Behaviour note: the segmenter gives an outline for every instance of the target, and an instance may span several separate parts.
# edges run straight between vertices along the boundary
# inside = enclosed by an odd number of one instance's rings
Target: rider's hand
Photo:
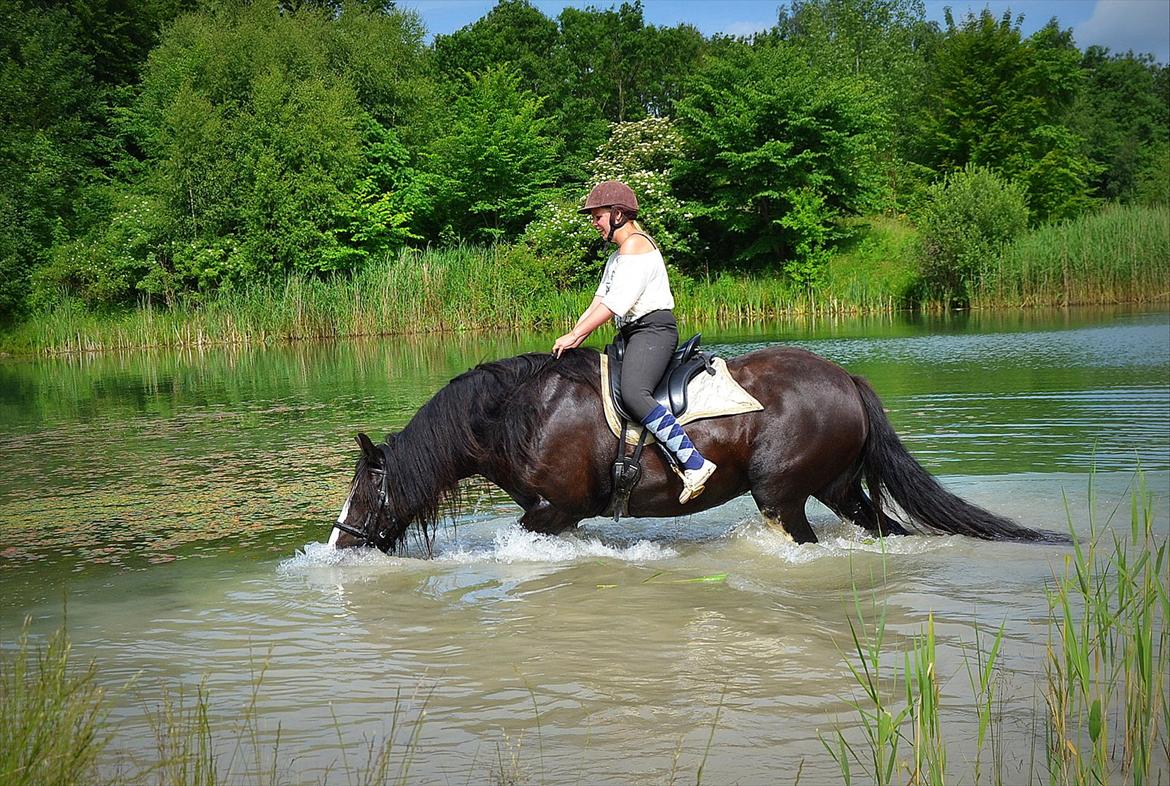
[[[585,339],[585,335],[577,335],[571,332],[562,336],[555,341],[552,350],[552,354],[559,358],[564,350],[578,347]]]

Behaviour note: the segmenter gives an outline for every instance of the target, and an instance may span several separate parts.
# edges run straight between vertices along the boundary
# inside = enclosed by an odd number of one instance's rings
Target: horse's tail
[[[892,426],[877,395],[864,379],[853,376],[866,412],[869,428],[862,455],[862,462],[866,480],[879,522],[882,518],[881,492],[883,488],[908,518],[907,524],[913,529],[933,534],[957,534],[981,539],[1038,542],[1066,542],[1067,538],[1056,533],[1032,530],[969,503],[948,491],[918,463],[905,447]]]

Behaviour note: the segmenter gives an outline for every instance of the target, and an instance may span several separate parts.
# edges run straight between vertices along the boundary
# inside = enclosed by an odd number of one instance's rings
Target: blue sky
[[[1076,42],[1083,49],[1092,44],[1107,46],[1114,52],[1152,52],[1160,63],[1170,62],[1170,0],[958,0],[926,0],[927,18],[943,22],[945,7],[950,6],[957,18],[969,10],[977,13],[986,7],[998,16],[1007,10],[1024,15],[1023,32],[1028,34],[1043,26],[1050,18],[1056,17],[1062,27],[1073,29]],[[670,26],[685,22],[693,25],[706,35],[718,33],[744,35],[771,27],[782,0],[643,0],[646,22],[661,26]],[[488,12],[495,4],[494,0],[398,0],[399,7],[417,10],[430,34],[447,34],[473,22]],[[532,0],[547,16],[554,17],[566,6],[606,8],[621,4],[619,0]]]

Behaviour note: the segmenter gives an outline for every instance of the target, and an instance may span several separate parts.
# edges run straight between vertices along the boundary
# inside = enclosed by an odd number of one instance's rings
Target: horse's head
[[[373,546],[384,552],[392,551],[402,539],[408,522],[401,521],[395,516],[391,498],[388,445],[375,446],[366,434],[358,433],[357,441],[362,450],[348,496],[331,534],[330,544],[337,548],[349,548],[359,546]]]

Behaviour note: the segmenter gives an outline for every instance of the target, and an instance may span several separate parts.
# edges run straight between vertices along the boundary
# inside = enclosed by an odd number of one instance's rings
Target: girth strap
[[[621,433],[618,439],[617,458],[612,468],[612,496],[611,507],[615,523],[619,521],[622,515],[628,515],[628,502],[633,489],[641,478],[642,472],[640,461],[648,430],[643,428],[631,458],[627,453],[625,436],[630,422],[623,419]]]

